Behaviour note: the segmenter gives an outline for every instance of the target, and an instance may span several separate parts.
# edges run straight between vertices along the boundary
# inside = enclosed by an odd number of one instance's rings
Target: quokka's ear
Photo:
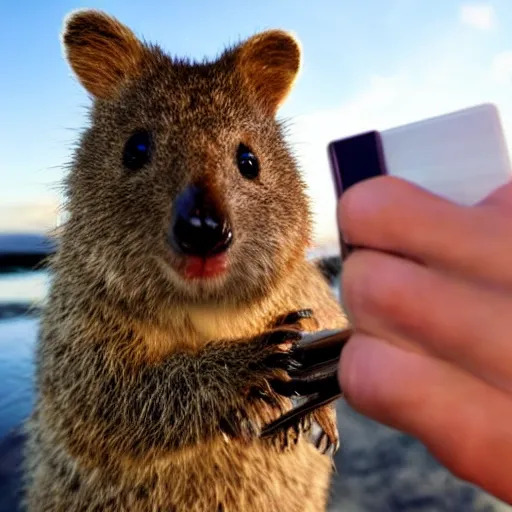
[[[89,9],[72,11],[65,19],[62,37],[62,42],[67,60],[80,82],[90,94],[97,98],[108,98],[113,96],[120,86],[128,79],[135,77],[140,70],[146,51],[142,43],[131,30],[116,19],[100,11]]]
[[[299,42],[291,33],[281,30],[269,30],[256,35],[248,39],[237,48],[236,53],[238,69],[244,79],[246,86],[250,88],[268,114],[274,115],[286,98],[291,90],[301,66],[301,48]]]

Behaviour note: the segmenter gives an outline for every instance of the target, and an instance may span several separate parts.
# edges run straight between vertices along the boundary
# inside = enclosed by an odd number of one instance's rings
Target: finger
[[[385,175],[353,186],[343,195],[339,207],[339,222],[345,238],[351,245],[370,248],[402,255],[417,261],[474,279],[482,279],[501,286],[512,285],[512,267],[509,262],[512,251],[512,209],[489,208],[492,198],[482,205],[471,207],[457,205],[403,180]]]
[[[508,182],[497,189],[487,196],[481,201],[479,203],[480,206],[485,206],[496,207],[500,209],[504,212],[512,212],[512,182]]]
[[[463,367],[477,376],[507,390],[512,390],[512,380],[511,335],[512,329],[510,296],[444,275],[436,271],[410,261],[384,253],[362,250],[353,254],[346,260],[343,278],[344,299],[355,329],[393,342],[403,340],[415,343],[427,353],[433,354]]]
[[[475,483],[501,499],[512,502],[512,488],[509,481],[512,468],[512,410],[510,398],[498,391],[446,363],[414,353],[404,351],[377,339],[356,334],[349,342],[340,364],[340,379],[348,400],[357,410],[383,423],[406,432],[420,439],[440,461],[458,477]]]

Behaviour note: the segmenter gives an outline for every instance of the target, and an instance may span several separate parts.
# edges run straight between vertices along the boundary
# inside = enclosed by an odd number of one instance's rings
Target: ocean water
[[[35,344],[38,323],[37,318],[16,318],[8,320],[0,320],[0,438],[6,435],[9,431],[17,426],[30,412],[32,405],[33,348]]]

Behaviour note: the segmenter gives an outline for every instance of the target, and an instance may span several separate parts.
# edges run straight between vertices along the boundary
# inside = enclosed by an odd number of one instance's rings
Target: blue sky
[[[70,10],[80,7],[100,8],[116,16],[146,39],[159,43],[171,53],[195,57],[214,56],[226,45],[272,26],[294,31],[301,41],[303,49],[303,68],[295,88],[280,114],[292,120],[292,141],[296,146],[311,189],[322,236],[335,233],[332,223],[334,201],[324,148],[329,140],[370,128],[385,128],[464,107],[483,101],[493,101],[498,105],[508,134],[512,129],[512,0],[476,1],[442,0],[317,0],[261,0],[257,2],[205,1],[120,0],[83,2],[58,0],[44,2],[28,0],[24,2],[3,2],[0,23],[0,52],[3,74],[0,83],[0,110],[3,122],[0,127],[0,229],[30,227],[51,224],[57,195],[57,187],[70,153],[70,146],[83,122],[88,98],[71,74],[62,54],[59,38],[63,18]]]

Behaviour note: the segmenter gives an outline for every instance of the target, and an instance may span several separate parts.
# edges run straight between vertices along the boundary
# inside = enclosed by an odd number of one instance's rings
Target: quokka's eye
[[[237,151],[237,165],[239,169],[241,174],[245,177],[249,179],[254,179],[258,177],[260,168],[258,159],[254,154],[248,147],[243,144],[239,144]]]
[[[125,144],[123,152],[123,166],[131,171],[138,171],[151,161],[152,143],[150,132],[143,130],[139,130],[132,134]]]

